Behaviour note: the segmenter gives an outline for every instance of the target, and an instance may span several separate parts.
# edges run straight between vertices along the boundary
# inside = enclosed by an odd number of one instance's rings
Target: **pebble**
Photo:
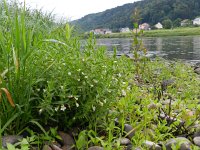
[[[162,148],[157,144],[153,142],[149,141],[147,141],[147,140],[143,142],[143,146],[149,149],[150,150],[161,150]]]
[[[120,145],[127,145],[131,144],[131,141],[127,138],[121,138],[120,141]]]
[[[20,141],[21,139],[22,141],[22,136],[12,135],[6,135],[8,136],[3,136],[2,139],[2,143],[3,147],[7,147],[7,144],[6,143],[14,144]]]
[[[75,142],[73,138],[68,134],[64,132],[60,131],[58,133],[62,139],[63,145],[70,146],[71,148],[74,144],[75,146]]]
[[[194,137],[193,140],[194,144],[200,147],[200,136],[198,137]]]
[[[191,146],[192,144],[187,138],[183,137],[176,137],[178,138],[173,138],[168,140],[165,145],[166,146],[166,150],[172,150],[172,145],[178,146],[179,145],[180,146],[180,150],[191,150]]]
[[[93,146],[93,147],[88,148],[88,150],[105,150],[101,147],[97,146]]]
[[[131,140],[134,135],[135,135],[135,131],[133,127],[131,125],[127,124],[125,124],[124,127],[125,132],[129,135],[126,136]]]

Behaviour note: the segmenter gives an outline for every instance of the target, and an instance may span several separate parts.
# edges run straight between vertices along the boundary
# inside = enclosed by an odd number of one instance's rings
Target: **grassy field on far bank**
[[[187,27],[183,28],[167,29],[154,30],[144,31],[144,35],[142,36],[147,37],[156,37],[173,36],[185,36],[200,35],[200,27]],[[97,38],[126,38],[131,37],[134,35],[130,32],[128,33],[115,33],[103,35],[98,35]]]

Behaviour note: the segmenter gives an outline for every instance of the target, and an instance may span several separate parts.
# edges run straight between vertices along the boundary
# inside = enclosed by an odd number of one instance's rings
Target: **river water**
[[[157,56],[162,57],[166,59],[172,60],[176,59],[188,61],[200,62],[200,36],[188,36],[186,37],[161,37],[143,38],[142,41],[148,52],[148,57],[153,57]],[[124,54],[131,55],[130,50],[133,41],[129,38],[113,38],[109,39],[97,39],[97,45],[104,46],[108,47],[108,51],[112,53],[113,49],[114,46],[115,48],[116,46],[118,55]]]

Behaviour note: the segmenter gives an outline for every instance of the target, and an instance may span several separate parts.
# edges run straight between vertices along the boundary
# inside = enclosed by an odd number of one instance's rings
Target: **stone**
[[[131,144],[131,141],[127,138],[121,138],[120,140],[119,138],[120,144],[121,145],[127,145]]]
[[[157,144],[153,142],[149,141],[145,140],[147,141],[144,141],[142,145],[150,150],[162,150],[162,148]]]
[[[200,67],[196,68],[195,67],[194,72],[199,75],[200,75]]]
[[[75,142],[73,138],[68,134],[64,132],[60,131],[58,133],[62,139],[63,145],[66,145],[67,147],[67,145],[71,147],[73,147],[74,144],[75,146]]]
[[[127,145],[126,150],[132,150],[133,149],[133,145],[132,144],[128,144],[130,145]]]
[[[168,86],[172,85],[176,82],[174,81],[176,80],[170,79],[166,80],[163,80],[161,83],[161,87],[162,91],[165,91],[166,90]]]
[[[135,135],[135,131],[133,127],[131,125],[127,124],[125,124],[124,127],[125,132],[129,135],[126,136],[131,140],[134,135]]]
[[[61,148],[56,145],[52,144],[51,146],[52,150],[63,150]]]
[[[187,138],[183,137],[176,137],[178,138],[173,138],[168,140],[165,145],[166,146],[166,150],[172,150],[172,145],[176,146],[180,146],[180,148],[178,149],[183,150],[191,150],[191,146],[192,144]]]
[[[200,136],[198,137],[194,137],[193,140],[194,144],[200,147]]]
[[[3,147],[7,147],[7,144],[6,143],[14,144],[20,141],[20,139],[21,141],[23,137],[22,136],[12,135],[8,135],[6,136],[2,136],[2,145]]]
[[[64,145],[61,149],[64,150],[72,150],[73,148],[69,146]]]
[[[73,147],[68,146],[70,145],[65,145],[60,149],[65,150],[73,150],[75,148]]]
[[[97,146],[93,146],[89,148],[87,149],[89,150],[105,150],[101,147]]]
[[[42,149],[43,150],[52,150],[52,148],[48,145],[44,145]]]
[[[154,103],[152,103],[148,105],[148,109],[150,110],[153,109],[157,109],[157,105]]]

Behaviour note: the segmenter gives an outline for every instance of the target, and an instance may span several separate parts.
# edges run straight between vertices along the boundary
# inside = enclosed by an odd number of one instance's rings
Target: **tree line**
[[[78,20],[73,21],[72,24],[74,24],[78,27],[82,29],[82,31],[87,31],[98,28],[109,28],[115,31],[120,29],[119,28],[127,27],[132,28],[133,26],[133,12],[135,8],[139,8],[141,17],[140,23],[144,23],[144,22],[148,23],[153,26],[154,25],[159,22],[163,22],[168,24],[170,23],[174,25],[175,27],[180,25],[180,21],[185,19],[189,19],[191,20],[195,18],[200,15],[200,1],[198,0],[147,0],[144,0],[132,3],[131,3],[101,12],[100,13],[90,14]]]

